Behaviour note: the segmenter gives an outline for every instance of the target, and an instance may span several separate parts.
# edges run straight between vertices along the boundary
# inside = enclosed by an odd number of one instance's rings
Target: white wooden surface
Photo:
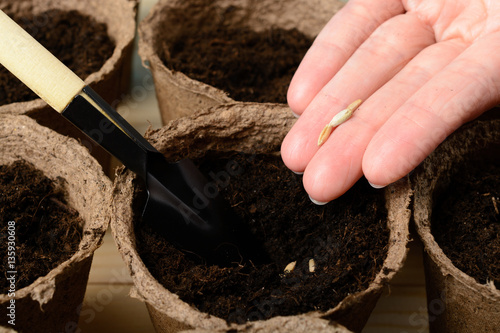
[[[114,332],[130,333],[141,332],[146,333],[155,332],[144,304],[127,296],[132,285],[131,279],[117,250],[110,232],[108,232],[102,247],[96,251],[88,285],[79,325],[80,331],[85,333]],[[370,333],[428,333],[424,279],[422,259],[422,247],[420,242],[414,240],[410,245],[410,250],[404,267],[394,279],[388,291],[382,296],[372,314],[363,332]],[[143,134],[149,125],[157,129],[161,124],[157,103],[150,73],[143,68],[137,54],[135,54],[132,86],[130,95],[117,110]],[[142,0],[139,15],[140,20],[146,15],[156,0]]]

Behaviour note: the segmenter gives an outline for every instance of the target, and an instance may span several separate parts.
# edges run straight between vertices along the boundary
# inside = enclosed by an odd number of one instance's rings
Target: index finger
[[[327,84],[355,51],[382,23],[395,16],[405,12],[403,5],[400,0],[375,1],[371,0],[350,0],[327,24],[317,37],[298,68],[291,82],[288,92],[288,103],[295,114],[300,115],[306,108],[323,86]]]

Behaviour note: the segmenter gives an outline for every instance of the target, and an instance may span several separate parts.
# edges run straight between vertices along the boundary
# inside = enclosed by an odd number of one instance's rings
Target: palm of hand
[[[417,15],[431,26],[438,42],[453,39],[458,39],[470,44],[479,38],[488,34],[500,31],[500,3],[493,1],[474,0],[470,1],[461,0],[455,1],[450,0],[440,1],[434,1],[430,0],[418,1],[407,0],[402,2],[404,7],[408,13]]]
[[[373,184],[386,185],[403,177],[420,163],[447,136],[461,125],[500,102],[500,2],[477,0],[350,0],[348,4],[327,24],[314,43],[296,73],[289,88],[288,98],[291,109],[300,117],[282,144],[282,156],[286,165],[296,172],[304,172],[304,186],[313,199],[324,202],[334,199],[342,194],[363,175]],[[350,120],[337,128],[323,146],[318,147],[316,143],[322,128],[336,113],[359,97],[365,101]]]

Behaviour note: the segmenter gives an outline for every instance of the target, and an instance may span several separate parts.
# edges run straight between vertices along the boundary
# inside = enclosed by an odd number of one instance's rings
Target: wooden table
[[[79,325],[80,332],[97,333],[101,332],[144,333],[155,332],[144,303],[127,296],[132,285],[132,281],[118,252],[109,230],[105,237],[103,246],[96,251],[92,267]],[[379,300],[363,332],[370,333],[424,333],[428,331],[426,307],[425,286],[422,259],[422,244],[417,240],[410,243],[410,250],[405,265],[392,282],[390,287]],[[129,97],[124,100],[117,110],[139,131],[143,134],[148,126],[159,128],[161,124],[157,103],[149,71],[143,68],[136,51],[133,60],[133,79],[131,92]],[[139,20],[142,20],[156,0],[142,0],[139,13]],[[413,232],[413,239],[417,238]]]

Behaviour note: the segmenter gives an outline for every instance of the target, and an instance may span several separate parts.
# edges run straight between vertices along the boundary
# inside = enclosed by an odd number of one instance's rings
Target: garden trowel
[[[0,62],[51,106],[134,172],[143,180],[147,190],[148,196],[142,215],[142,221],[158,220],[162,223],[156,223],[171,242],[181,249],[205,259],[208,263],[226,266],[236,263],[261,261],[266,257],[265,253],[229,206],[220,196],[203,196],[204,190],[210,181],[195,167],[192,161],[185,159],[175,163],[170,163],[145,139],[112,108],[77,76],[4,13],[0,9]]]

